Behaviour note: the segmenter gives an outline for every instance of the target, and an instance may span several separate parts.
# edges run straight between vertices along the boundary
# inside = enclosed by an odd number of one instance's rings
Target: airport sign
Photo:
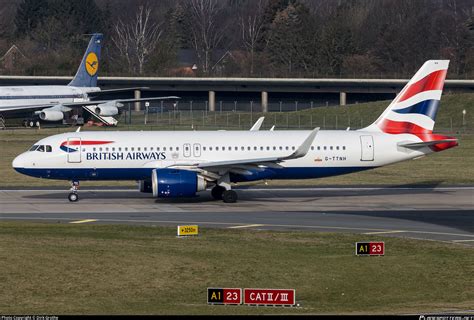
[[[185,225],[181,226],[177,226],[177,235],[178,237],[185,236],[191,236],[198,235],[198,231],[199,231],[198,225]]]
[[[385,253],[385,247],[384,242],[356,242],[356,255],[359,256],[383,256]]]
[[[295,297],[295,289],[262,289],[244,288],[244,304],[253,305],[268,305],[276,306],[274,305],[283,306],[293,306],[296,304]]]
[[[207,288],[207,300],[208,304],[219,304],[226,305],[224,304],[238,305],[242,304],[242,289],[238,288]]]

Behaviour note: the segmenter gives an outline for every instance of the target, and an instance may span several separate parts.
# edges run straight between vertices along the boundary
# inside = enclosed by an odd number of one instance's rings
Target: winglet
[[[269,131],[274,131],[275,127],[275,125],[273,125],[270,129]]]
[[[297,150],[290,155],[286,157],[280,158],[282,160],[287,160],[300,158],[305,156],[308,152],[320,128],[318,127],[314,129],[313,129],[309,135],[300,146],[299,146]]]
[[[251,128],[250,131],[259,131],[262,124],[264,120],[264,117],[260,117]]]

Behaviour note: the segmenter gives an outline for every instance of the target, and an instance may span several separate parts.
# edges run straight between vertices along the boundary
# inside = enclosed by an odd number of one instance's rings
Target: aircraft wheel
[[[29,124],[29,127],[33,128],[35,125],[34,121],[30,120],[28,124]]]
[[[77,202],[79,198],[77,193],[69,193],[68,198],[70,202]]]
[[[36,121],[35,125],[36,127],[40,127],[40,121]]]
[[[220,186],[216,186],[212,188],[211,193],[212,197],[216,200],[222,200],[223,198],[223,193],[225,192],[225,188]]]
[[[238,197],[236,192],[232,190],[227,190],[225,191],[224,191],[222,196],[224,203],[234,203],[236,202]]]

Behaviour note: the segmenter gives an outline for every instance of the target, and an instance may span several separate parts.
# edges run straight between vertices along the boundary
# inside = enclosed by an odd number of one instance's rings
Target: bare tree
[[[139,6],[135,19],[128,24],[124,24],[121,20],[114,27],[114,34],[112,38],[113,43],[117,48],[121,56],[124,57],[128,65],[130,72],[136,73],[137,69],[139,74],[142,75],[144,70],[144,65],[146,64],[147,60],[156,48],[159,42],[162,32],[161,25],[151,21],[150,16],[152,9],[147,6]]]
[[[262,0],[258,0],[257,7],[253,12],[249,14],[245,17],[242,15],[239,20],[239,23],[241,34],[243,44],[248,53],[250,57],[250,74],[253,75],[254,71],[254,66],[255,54],[256,48],[262,36],[263,32],[262,32],[264,23],[263,16],[263,4]]]
[[[191,0],[190,5],[192,21],[192,43],[201,65],[204,74],[209,74],[212,68],[211,63],[213,50],[219,46],[225,34],[226,27],[218,24],[218,18],[223,8],[222,1],[214,0]]]

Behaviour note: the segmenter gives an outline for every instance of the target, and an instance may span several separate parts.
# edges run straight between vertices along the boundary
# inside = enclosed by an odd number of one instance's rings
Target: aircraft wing
[[[102,94],[105,94],[119,92],[131,91],[140,90],[147,90],[151,88],[149,87],[130,87],[128,88],[124,88],[110,89],[106,89],[98,91],[89,92],[88,95],[89,96],[98,96]]]
[[[282,168],[278,163],[288,160],[300,158],[306,156],[320,128],[315,128],[307,137],[299,147],[291,154],[287,156],[279,157],[253,158],[248,159],[232,160],[207,162],[191,165],[180,164],[169,166],[178,169],[197,171],[204,175],[213,179],[217,176],[221,176],[229,172],[234,173],[248,175],[252,174],[251,170],[262,171],[265,167],[272,168]]]
[[[146,101],[168,100],[175,99],[180,99],[179,97],[175,96],[167,96],[165,97],[154,97],[150,98],[130,99],[124,99],[104,100],[100,100],[84,101],[80,102],[62,103],[63,106],[73,107],[76,106],[80,106],[97,105],[101,104],[114,102],[115,103],[128,103]]]
[[[49,108],[58,106],[71,107],[79,107],[93,105],[97,105],[107,103],[128,103],[144,101],[171,100],[169,99],[181,99],[176,96],[167,96],[165,97],[154,97],[150,98],[130,99],[103,100],[84,101],[76,102],[57,103],[43,104],[31,105],[15,106],[3,108],[0,109],[0,112],[8,111],[23,110],[27,110],[29,109],[34,110],[38,109]]]

